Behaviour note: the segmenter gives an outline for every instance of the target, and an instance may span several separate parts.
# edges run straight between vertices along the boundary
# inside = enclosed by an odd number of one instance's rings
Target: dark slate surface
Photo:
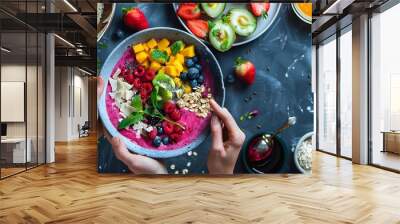
[[[313,96],[311,90],[311,26],[306,24],[296,17],[289,4],[283,4],[276,20],[267,32],[251,43],[233,48],[229,52],[221,53],[213,50],[220,64],[225,77],[233,73],[234,59],[239,56],[249,59],[255,64],[257,71],[255,84],[247,88],[237,81],[233,84],[226,83],[226,106],[236,119],[247,136],[245,144],[255,135],[264,132],[273,132],[290,116],[297,116],[297,124],[280,135],[287,145],[285,152],[285,161],[279,173],[298,173],[293,162],[293,151],[298,141],[304,134],[313,131]],[[164,160],[169,172],[173,173],[177,170],[181,173],[183,169],[188,169],[190,173],[207,173],[207,157],[210,141],[210,137],[195,150],[197,156],[185,154],[177,157]],[[142,4],[137,5],[143,10],[149,21],[151,27],[165,26],[183,29],[175,15],[172,6],[168,4]],[[119,29],[123,30],[125,37],[133,33],[123,28],[121,17],[121,8],[133,6],[137,4],[118,4],[116,12],[109,29],[100,41],[98,48],[98,64],[99,68],[109,53],[122,39],[115,38],[113,34]],[[126,167],[116,159],[109,144],[104,138],[99,138],[98,167],[99,172],[128,172]],[[254,109],[258,109],[261,114],[255,118],[247,121],[238,121],[241,115]],[[236,173],[246,173],[240,156],[235,169]],[[252,96],[248,103],[243,99]],[[175,170],[170,169],[171,164],[175,164]],[[261,124],[261,128],[256,127]]]

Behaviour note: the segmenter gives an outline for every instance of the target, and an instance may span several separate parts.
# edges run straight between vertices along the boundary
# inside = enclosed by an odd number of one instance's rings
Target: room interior
[[[95,4],[90,1],[8,0],[0,2],[0,44],[1,48],[0,65],[1,96],[0,197],[5,203],[0,206],[0,220],[10,214],[8,221],[17,221],[19,216],[29,217],[38,222],[59,221],[79,222],[89,219],[105,222],[133,220],[140,222],[177,223],[208,222],[212,219],[224,223],[313,222],[336,223],[395,223],[400,221],[398,196],[400,165],[400,102],[397,97],[400,93],[400,71],[397,54],[400,50],[400,33],[394,28],[400,20],[400,2],[392,0],[366,1],[351,1],[335,0],[313,1],[312,43],[313,47],[313,75],[315,94],[315,146],[312,175],[274,175],[265,177],[242,175],[233,178],[225,177],[150,178],[145,176],[135,177],[128,175],[99,175],[96,170],[97,123],[96,98],[96,43],[93,31],[96,17]],[[37,21],[28,22],[28,12],[37,15]],[[42,212],[41,206],[51,208],[49,212]],[[51,24],[42,21],[46,19],[55,19]],[[25,200],[30,197],[40,198],[36,201]],[[56,13],[51,18],[46,12]],[[50,196],[43,196],[45,191]]]

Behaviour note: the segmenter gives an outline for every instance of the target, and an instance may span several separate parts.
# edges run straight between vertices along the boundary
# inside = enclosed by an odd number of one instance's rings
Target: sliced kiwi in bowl
[[[208,3],[201,3],[201,5],[206,14],[212,18],[216,18],[223,13],[224,9],[225,9],[226,3],[220,3],[210,2]]]
[[[218,20],[215,22],[210,22],[211,26],[209,34],[209,39],[212,46],[219,51],[224,52],[230,49],[235,41],[236,40],[236,36],[235,32],[229,24],[222,21],[222,20]]]
[[[255,17],[248,10],[240,8],[234,8],[229,11],[227,15],[227,18],[229,22],[236,34],[243,36],[248,36],[252,34],[256,30],[257,26],[257,21]]]

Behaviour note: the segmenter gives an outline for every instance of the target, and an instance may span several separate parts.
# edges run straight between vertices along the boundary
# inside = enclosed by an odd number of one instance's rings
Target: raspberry
[[[148,69],[145,74],[144,79],[144,80],[149,81],[153,80],[156,74],[156,73],[157,72],[152,69]]]
[[[149,133],[148,131],[148,136],[150,139],[154,139],[157,135],[157,129],[153,128]]]
[[[183,130],[180,126],[176,125],[174,127],[173,133],[180,134],[180,136],[183,132]]]
[[[140,89],[142,85],[142,83],[140,79],[138,78],[134,78],[133,83],[132,81],[132,85],[137,89]]]
[[[150,94],[146,92],[142,90],[141,89],[140,94],[142,101],[146,101],[150,95],[148,95]]]
[[[131,74],[125,76],[125,80],[130,84],[133,84],[134,83],[134,79],[135,79],[133,75]]]
[[[176,106],[174,102],[172,101],[168,101],[164,103],[163,108],[165,113],[169,114],[175,110],[176,108]]]
[[[174,133],[170,135],[170,138],[175,142],[179,141],[181,137],[181,134],[175,133]]]
[[[162,124],[164,132],[164,133],[168,135],[173,133],[174,128],[173,124],[170,123],[166,121],[165,120]]]
[[[149,82],[145,82],[147,83],[143,83],[142,88],[142,89],[146,94],[150,94],[153,88],[152,84]]]
[[[170,114],[169,112],[169,117],[174,121],[179,121],[181,117],[181,114],[179,110],[177,109],[173,110]]]
[[[145,70],[143,66],[138,66],[135,71],[137,71],[137,75],[138,77],[142,77],[145,73]]]

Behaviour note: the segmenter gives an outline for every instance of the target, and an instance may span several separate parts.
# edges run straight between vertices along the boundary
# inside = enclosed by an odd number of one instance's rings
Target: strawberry
[[[146,81],[150,81],[153,80],[154,76],[155,78],[156,72],[156,71],[152,69],[148,69],[145,74],[144,78]]]
[[[198,4],[190,3],[186,3],[184,4],[180,4],[177,12],[178,16],[185,20],[196,19],[200,18],[201,14],[201,12]]]
[[[175,109],[176,111],[176,106],[174,102],[172,101],[168,101],[164,103],[163,108],[165,112],[165,113],[169,114],[173,112]]]
[[[267,3],[249,3],[249,6],[250,10],[253,14],[253,15],[257,17],[262,16],[265,18],[267,18],[269,9],[270,7],[270,3],[266,2]]]
[[[179,109],[176,109],[172,111],[169,115],[170,118],[174,121],[179,121],[181,117],[181,113],[180,113]]]
[[[174,129],[174,125],[166,121],[165,120],[162,124],[163,129],[164,133],[168,135],[172,134]]]
[[[138,8],[123,8],[123,17],[124,25],[131,29],[136,30],[142,30],[148,28],[149,26],[147,19],[142,11]]]
[[[256,69],[252,62],[248,61],[249,60],[244,60],[239,57],[236,59],[235,72],[236,76],[247,84],[250,85],[254,82],[255,78]]]
[[[188,20],[187,23],[188,27],[193,34],[200,38],[205,38],[209,30],[208,27],[208,22],[204,20],[198,19],[194,19],[196,20]]]

